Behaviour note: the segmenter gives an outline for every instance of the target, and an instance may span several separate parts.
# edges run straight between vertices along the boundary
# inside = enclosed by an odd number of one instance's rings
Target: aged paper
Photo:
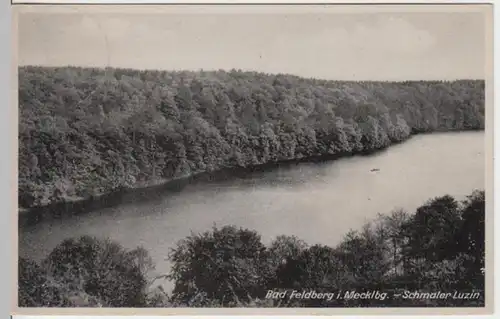
[[[18,283],[12,290],[19,299],[14,314],[282,314],[488,314],[493,307],[493,202],[493,120],[492,5],[336,5],[20,5],[14,6],[14,99],[19,122],[18,177]]]

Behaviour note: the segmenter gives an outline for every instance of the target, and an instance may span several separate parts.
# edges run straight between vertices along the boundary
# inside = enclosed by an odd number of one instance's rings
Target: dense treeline
[[[412,134],[423,132],[484,129],[484,82],[472,80],[448,82],[345,82],[308,79],[283,74],[273,75],[243,71],[183,72],[143,71],[123,69],[99,69],[68,67],[55,68],[19,67],[19,206],[26,208],[90,197],[124,188],[137,187],[227,167],[245,167],[259,164],[314,157],[369,153],[406,139]]]
[[[381,215],[361,230],[347,234],[341,243],[335,247],[320,245],[309,246],[294,236],[279,236],[267,247],[255,231],[229,226],[214,229],[201,234],[194,234],[179,242],[168,256],[173,265],[168,277],[176,286],[170,295],[155,287],[157,283],[147,275],[154,265],[144,249],[126,250],[111,241],[88,237],[66,240],[53,250],[49,256],[39,264],[22,258],[19,264],[19,305],[28,307],[43,306],[166,307],[345,307],[464,306],[477,307],[484,306],[485,220],[485,191],[475,191],[465,200],[460,202],[448,195],[432,199],[420,206],[413,215],[399,209],[388,215]],[[388,293],[387,299],[334,299],[330,301],[318,299],[266,299],[267,290],[289,291],[313,289],[318,292],[357,291],[377,291]],[[409,299],[393,298],[392,293],[401,291],[438,292],[454,294],[477,292],[471,299]]]

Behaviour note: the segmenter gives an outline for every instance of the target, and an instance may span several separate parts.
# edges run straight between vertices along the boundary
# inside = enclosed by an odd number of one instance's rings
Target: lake
[[[110,238],[129,248],[142,245],[149,251],[155,262],[159,273],[169,272],[169,264],[165,259],[176,242],[195,232],[207,231],[214,225],[221,226],[230,224],[257,230],[266,244],[280,234],[295,235],[311,244],[336,245],[350,229],[360,229],[362,225],[380,213],[388,213],[397,208],[403,208],[411,212],[430,198],[447,194],[462,198],[474,189],[485,187],[485,157],[484,132],[462,132],[418,135],[403,143],[371,156],[358,156],[320,163],[304,163],[212,181],[198,182],[187,185],[177,192],[165,192],[148,201],[130,202],[110,208],[102,209],[60,220],[50,220],[19,231],[19,255],[38,260],[44,257],[65,238],[83,235],[91,235]]]

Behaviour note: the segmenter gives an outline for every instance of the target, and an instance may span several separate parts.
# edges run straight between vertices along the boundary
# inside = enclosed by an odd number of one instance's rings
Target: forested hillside
[[[259,234],[255,231],[228,225],[199,234],[194,234],[178,242],[173,252],[165,251],[165,258],[169,258],[173,265],[167,277],[175,284],[174,291],[167,293],[154,287],[161,283],[148,276],[155,265],[145,249],[128,250],[109,240],[86,236],[64,240],[40,263],[21,258],[19,262],[19,306],[24,307],[256,307],[406,307],[412,306],[429,307],[483,307],[485,300],[485,191],[473,191],[464,202],[447,195],[434,198],[421,205],[413,214],[398,210],[370,222],[361,230],[347,234],[339,245],[309,245],[295,236],[279,236],[268,245],[264,245]],[[377,291],[388,294],[386,299],[362,299],[336,298],[332,300],[281,298],[273,300],[265,297],[269,291],[313,290],[318,293],[356,292]],[[402,294],[406,291],[425,293],[450,293],[449,298],[398,298],[394,293]],[[476,293],[467,297],[468,292]]]
[[[124,188],[137,187],[227,167],[242,167],[305,158],[370,153],[406,139],[413,133],[458,130],[476,130],[484,128],[484,82],[472,80],[448,82],[344,82],[307,79],[289,75],[274,75],[243,71],[185,72],[146,71],[115,69],[20,67],[19,72],[19,201],[22,208],[46,205],[50,203],[86,198]]]

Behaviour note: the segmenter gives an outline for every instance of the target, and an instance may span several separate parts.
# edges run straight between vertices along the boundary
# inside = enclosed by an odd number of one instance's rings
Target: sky
[[[400,5],[397,9],[365,12],[358,7],[351,10],[288,10],[232,10],[195,11],[190,9],[178,10],[173,9],[162,11],[154,8],[132,11],[105,10],[35,9],[18,14],[18,61],[19,65],[80,66],[107,66],[143,69],[186,70],[240,69],[276,73],[287,73],[308,77],[339,80],[385,80],[484,79],[486,58],[486,15],[480,10],[428,10],[411,11]]]

